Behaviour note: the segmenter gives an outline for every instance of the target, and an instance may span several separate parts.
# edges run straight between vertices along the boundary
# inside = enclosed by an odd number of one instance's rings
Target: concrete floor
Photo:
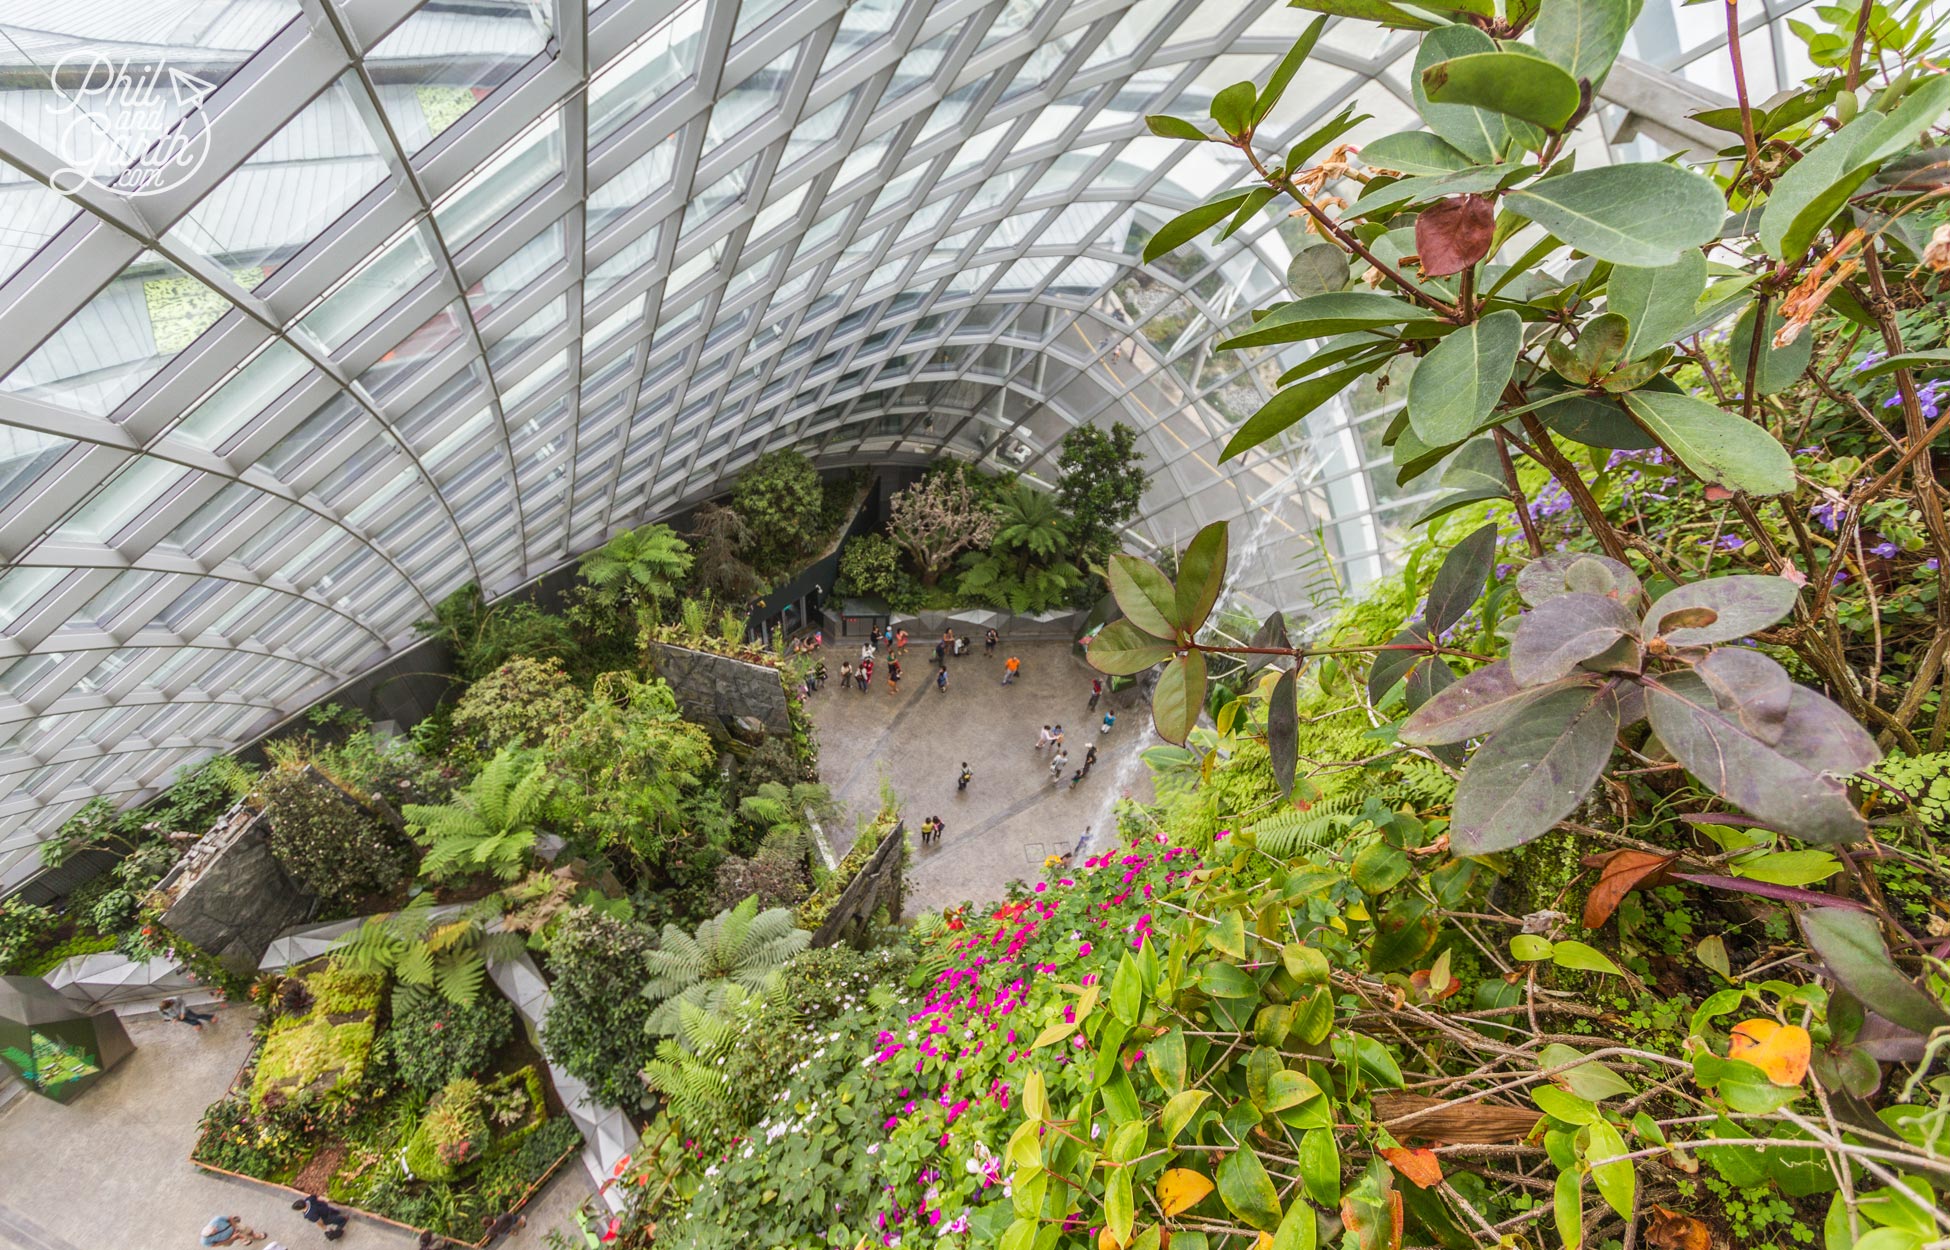
[[[137,1051],[68,1106],[25,1094],[0,1111],[0,1247],[16,1250],[149,1250],[197,1245],[199,1229],[214,1215],[232,1215],[294,1250],[330,1245],[408,1250],[418,1239],[387,1225],[355,1219],[340,1242],[326,1243],[321,1230],[300,1220],[283,1191],[204,1173],[186,1161],[203,1111],[225,1091],[249,1048],[249,1008],[225,1007],[202,1034],[151,1015],[124,1018]],[[578,1160],[571,1158],[526,1209],[529,1226],[496,1244],[515,1250],[540,1250],[549,1227],[569,1227],[574,1208],[594,1190]]]
[[[1156,740],[1147,706],[1116,706],[1117,724],[1107,737],[1097,733],[1103,710],[1086,711],[1093,672],[1064,643],[1006,643],[990,659],[976,646],[968,656],[949,659],[949,691],[936,693],[931,640],[911,642],[899,695],[888,692],[884,654],[876,660],[874,681],[866,694],[838,686],[839,662],[857,658],[860,640],[833,640],[826,646],[829,683],[809,703],[819,739],[822,777],[849,812],[832,837],[838,852],[850,845],[858,817],[877,811],[883,777],[898,793],[911,837],[909,914],[969,901],[997,900],[1010,880],[1038,880],[1045,856],[1074,848],[1088,827],[1095,847],[1114,834],[1111,806],[1120,795],[1149,800],[1151,781],[1138,753]],[[1033,747],[1042,725],[1062,722],[1070,761],[1060,785],[1049,780],[1049,751]],[[941,843],[919,846],[918,826],[929,815],[940,816],[946,828]],[[1088,778],[1071,791],[1067,779],[1092,743],[1100,755]],[[1013,653],[1023,660],[1022,674],[1008,688],[1000,685],[1004,659]],[[965,759],[975,774],[968,790],[957,794],[956,780]]]

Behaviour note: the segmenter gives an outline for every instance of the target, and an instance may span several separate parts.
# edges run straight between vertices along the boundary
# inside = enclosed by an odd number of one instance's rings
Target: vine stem
[[[1461,316],[1458,309],[1420,289],[1405,276],[1375,255],[1349,232],[1325,213],[1294,185],[1288,171],[1276,179],[1262,163],[1252,145],[1252,135],[1248,133],[1237,140],[1237,144],[1262,180],[1293,198],[1327,236],[1394,282],[1412,299],[1453,321]]]
[[[1500,426],[1493,431],[1493,438],[1502,469],[1529,552],[1533,559],[1541,557],[1544,553],[1543,544],[1530,514],[1527,497],[1521,486],[1509,449],[1509,440]]]
[[[1747,166],[1751,175],[1757,178],[1759,157],[1745,75],[1736,0],[1726,0],[1725,9],[1731,66],[1738,105]],[[1757,337],[1765,323],[1757,321],[1755,333]],[[1872,1],[1863,0],[1865,7]]]

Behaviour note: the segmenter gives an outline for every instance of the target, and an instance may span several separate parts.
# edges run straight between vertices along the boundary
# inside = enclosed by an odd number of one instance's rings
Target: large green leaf
[[[1479,429],[1497,405],[1510,380],[1522,340],[1522,320],[1516,312],[1505,310],[1454,330],[1421,359],[1409,381],[1406,404],[1411,426],[1426,445],[1437,446],[1460,442]]]
[[[1347,255],[1333,242],[1320,242],[1296,252],[1287,269],[1287,285],[1295,296],[1302,298],[1341,291],[1348,283],[1350,271]]]
[[[1243,1144],[1226,1156],[1215,1171],[1220,1196],[1226,1207],[1241,1220],[1252,1227],[1271,1233],[1279,1227],[1282,1211],[1276,1190],[1251,1145]]]
[[[1244,133],[1249,126],[1255,101],[1255,87],[1248,81],[1234,83],[1222,89],[1214,95],[1210,105],[1210,112],[1213,119],[1227,134],[1237,136]]]
[[[1228,194],[1182,213],[1165,224],[1145,244],[1142,259],[1149,263],[1179,247],[1210,227],[1231,216],[1246,200],[1250,192],[1243,190]]]
[[[1857,379],[1867,379],[1885,375],[1903,368],[1919,371],[1935,371],[1950,368],[1950,349],[1929,349],[1890,356],[1857,370],[1854,375]]]
[[[1437,104],[1470,105],[1558,132],[1580,108],[1580,90],[1576,79],[1552,61],[1516,52],[1500,50],[1474,53],[1431,65],[1420,73],[1423,92]]]
[[[1424,175],[1437,176],[1470,168],[1475,163],[1470,157],[1437,135],[1425,130],[1417,130],[1386,135],[1363,146],[1360,153],[1361,161],[1371,168],[1394,170],[1409,176]]]
[[[1588,79],[1594,88],[1601,84],[1621,50],[1626,33],[1638,11],[1632,0],[1553,0],[1543,5],[1533,29],[1536,48],[1575,79]]]
[[[1773,339],[1784,323],[1777,304],[1771,306],[1755,363],[1755,393],[1762,396],[1774,394],[1786,389],[1798,380],[1812,359],[1814,336],[1805,332],[1785,347],[1774,347]],[[1737,321],[1729,347],[1730,374],[1740,383],[1736,390],[1744,389],[1744,382],[1754,346],[1754,329],[1758,304],[1751,304]]]
[[[1472,856],[1513,848],[1547,832],[1582,800],[1611,757],[1621,715],[1616,694],[1607,686],[1596,689],[1574,688],[1546,696],[1478,748],[1457,788],[1450,834],[1457,855]]]
[[[1505,208],[1538,224],[1569,245],[1592,256],[1621,265],[1659,267],[1674,263],[1682,250],[1699,247],[1717,236],[1725,213],[1723,199],[1714,184],[1699,175],[1667,164],[1632,163],[1569,172],[1512,190],[1504,196]]]
[[[1260,320],[1251,329],[1215,344],[1218,350],[1276,345],[1364,330],[1380,329],[1409,322],[1433,320],[1435,313],[1399,298],[1375,292],[1356,291],[1321,294],[1287,303]]]
[[[1688,248],[1672,264],[1656,268],[1615,266],[1607,283],[1607,309],[1625,317],[1631,326],[1625,353],[1627,360],[1637,360],[1668,344],[1693,317],[1706,280],[1707,264],[1704,253]]]
[[[1706,482],[1757,495],[1782,495],[1794,490],[1793,464],[1785,449],[1764,428],[1692,395],[1642,389],[1624,396],[1632,414],[1694,473]]]
[[[1313,20],[1276,67],[1264,88],[1260,90],[1250,120],[1256,125],[1268,115],[1282,97],[1288,85],[1310,54],[1326,24],[1327,18],[1323,15]]]
[[[1176,592],[1169,579],[1158,566],[1142,558],[1120,553],[1112,556],[1107,571],[1107,580],[1117,604],[1131,623],[1143,632],[1162,638],[1174,637],[1179,623],[1176,619]]]
[[[1086,652],[1089,663],[1099,671],[1115,676],[1134,675],[1170,658],[1175,650],[1170,643],[1143,632],[1127,619],[1106,624],[1093,638]]]
[[[1182,745],[1196,723],[1203,706],[1206,682],[1206,664],[1204,652],[1193,650],[1173,658],[1164,670],[1153,693],[1153,713],[1155,725],[1160,736],[1169,742]]]
[[[1410,13],[1384,0],[1292,0],[1293,6],[1324,14],[1349,17],[1376,22],[1384,26],[1396,29],[1425,31],[1434,28],[1438,23],[1426,17]]]
[[[1330,399],[1344,391],[1352,382],[1380,367],[1383,359],[1370,359],[1282,388],[1243,425],[1228,442],[1221,455],[1223,463],[1279,435]]]
[[[1423,625],[1430,635],[1439,634],[1460,620],[1481,595],[1494,569],[1498,527],[1493,523],[1488,523],[1469,533],[1449,551],[1432,582],[1424,610]]]
[[[1866,912],[1836,906],[1805,909],[1798,918],[1805,936],[1839,983],[1880,1015],[1901,1026],[1925,1034],[1950,1023],[1950,1011],[1898,969],[1889,955],[1874,917]]]
[[[1430,100],[1423,87],[1423,72],[1432,66],[1455,58],[1498,51],[1497,45],[1490,36],[1472,26],[1452,25],[1429,31],[1420,44],[1410,80],[1414,106],[1432,131],[1467,156],[1472,164],[1491,164],[1501,159],[1517,141],[1508,120],[1496,113],[1464,104],[1444,104]]]
[[[1175,603],[1175,619],[1183,629],[1195,633],[1205,621],[1225,581],[1228,553],[1228,525],[1221,520],[1205,526],[1196,534],[1179,561]]]
[[[1415,711],[1398,729],[1399,740],[1414,745],[1434,746],[1462,742],[1494,732],[1513,720],[1519,712],[1543,696],[1576,685],[1595,684],[1597,677],[1587,674],[1567,678],[1557,683],[1528,687],[1519,686],[1510,675],[1508,660],[1498,660],[1471,673],[1439,693]]]

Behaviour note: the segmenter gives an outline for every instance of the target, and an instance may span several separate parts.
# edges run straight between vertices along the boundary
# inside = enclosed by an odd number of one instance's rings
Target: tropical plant
[[[400,1078],[420,1090],[435,1090],[458,1078],[490,1070],[495,1055],[513,1034],[515,1016],[512,1006],[497,994],[484,994],[467,1007],[434,995],[414,995],[400,1004],[380,1042]]]
[[[616,533],[602,547],[583,555],[578,573],[590,587],[596,603],[615,609],[632,609],[641,604],[660,605],[675,594],[677,585],[689,575],[693,562],[687,545],[668,525],[654,524]]]
[[[51,910],[15,896],[0,900],[0,971],[11,973],[26,962],[59,928],[59,918]]]
[[[1121,422],[1113,422],[1107,431],[1094,425],[1082,425],[1065,434],[1059,454],[1056,493],[1078,551],[1100,562],[1120,545],[1119,534],[1137,515],[1148,481],[1134,429]]]
[[[763,589],[763,580],[744,558],[754,542],[753,531],[741,513],[733,508],[707,501],[693,515],[689,541],[693,556],[693,575],[698,588],[707,595],[732,602],[743,602]]]
[[[425,1116],[407,1143],[402,1162],[415,1178],[437,1181],[452,1180],[464,1166],[478,1161],[490,1137],[480,1081],[465,1075],[452,1080],[430,1099]]]
[[[764,453],[741,473],[733,489],[732,504],[750,530],[752,563],[775,572],[804,551],[816,531],[823,498],[820,477],[810,460],[798,452],[787,449]]]
[[[694,1002],[677,999],[675,1034],[658,1042],[656,1056],[643,1066],[642,1080],[648,1088],[664,1096],[673,1117],[690,1134],[697,1136],[728,1136],[735,1129],[734,1108],[742,1093],[732,1084],[726,1062],[767,1000],[737,984],[726,985],[715,1008],[708,1009]],[[772,981],[771,998],[783,1000],[783,981]]]
[[[694,936],[675,925],[665,925],[658,948],[646,954],[644,964],[648,977],[640,993],[656,1007],[647,1024],[652,1033],[673,1034],[679,1026],[680,1005],[687,1003],[713,1012],[719,1008],[730,985],[753,991],[764,991],[786,963],[809,944],[811,933],[794,927],[792,912],[782,908],[759,912],[756,898],[748,898],[737,906],[701,923]]]
[[[889,530],[892,537],[913,557],[924,586],[935,586],[958,552],[987,545],[999,525],[994,511],[972,483],[964,466],[958,464],[931,472],[893,497],[890,507]]]
[[[259,792],[270,829],[270,846],[276,859],[302,888],[331,903],[342,907],[393,888],[409,875],[409,848],[399,833],[365,806],[312,768],[279,768],[261,778]]]
[[[682,835],[692,799],[701,794],[711,776],[717,753],[704,729],[681,718],[670,687],[658,679],[639,680],[624,672],[599,676],[580,714],[551,740],[550,755],[564,790],[573,792],[573,801],[564,803],[570,828],[594,839],[602,848],[626,851],[644,865],[660,863],[672,840]]]
[[[436,881],[485,873],[508,882],[521,875],[537,837],[537,824],[556,785],[545,760],[536,753],[503,746],[453,801],[439,806],[407,805],[403,810],[409,829],[426,849],[419,873]]]
[[[565,659],[573,655],[575,646],[570,626],[563,618],[544,612],[531,599],[505,599],[489,607],[478,585],[467,583],[436,604],[433,617],[414,623],[415,632],[445,644],[453,657],[455,674],[464,682],[472,682],[516,656]]]
[[[541,1042],[549,1059],[589,1086],[593,1097],[604,1104],[634,1109],[645,1097],[638,1075],[655,1050],[646,1026],[654,1009],[643,996],[631,990],[643,977],[645,960],[655,945],[652,935],[640,927],[582,906],[569,912],[546,938],[546,961],[551,980],[552,1009],[541,1026]]]
[[[899,550],[890,538],[878,534],[862,534],[847,539],[841,548],[838,580],[835,587],[837,593],[891,599],[899,590],[904,574],[901,568]]]
[[[370,916],[334,945],[340,962],[348,971],[359,974],[389,973],[395,978],[394,1013],[409,1011],[423,998],[434,995],[461,1008],[473,1008],[482,990],[489,960],[515,957],[524,948],[524,938],[498,925],[505,906],[500,895],[492,895],[457,911],[436,911],[431,893],[421,893],[396,913]]]
[[[463,764],[487,758],[502,747],[533,747],[541,745],[551,732],[577,715],[585,699],[557,660],[516,656],[474,681],[455,707],[450,722],[451,744],[454,755]]]

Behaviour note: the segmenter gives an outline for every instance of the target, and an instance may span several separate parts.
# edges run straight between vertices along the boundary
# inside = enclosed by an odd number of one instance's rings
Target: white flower
[[[875,1155],[878,1153],[879,1147],[878,1143],[868,1144],[866,1148],[866,1153],[870,1155]]]
[[[707,1177],[715,1177],[718,1173],[718,1167],[714,1164],[706,1168],[704,1174]]]

